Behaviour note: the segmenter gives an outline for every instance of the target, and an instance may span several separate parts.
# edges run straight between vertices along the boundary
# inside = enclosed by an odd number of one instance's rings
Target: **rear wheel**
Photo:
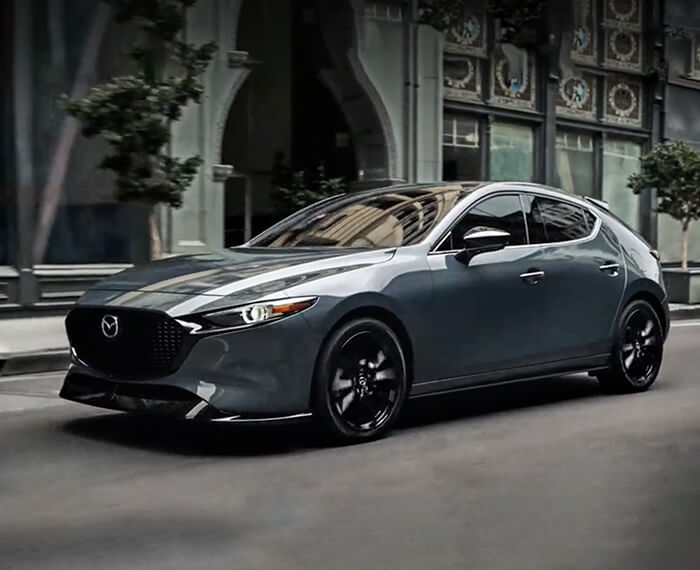
[[[611,358],[611,365],[609,369],[599,374],[598,379],[602,387],[608,391],[628,393],[647,391],[656,380],[661,366],[663,355],[663,331],[659,317],[653,307],[645,300],[637,300],[630,303],[623,312],[619,321],[616,339]]]
[[[363,318],[348,322],[334,332],[323,347],[314,384],[314,414],[325,430],[336,442],[351,443],[376,439],[386,434],[391,429],[400,413],[408,393],[408,377],[406,360],[400,341],[392,329],[382,322],[374,319]]]

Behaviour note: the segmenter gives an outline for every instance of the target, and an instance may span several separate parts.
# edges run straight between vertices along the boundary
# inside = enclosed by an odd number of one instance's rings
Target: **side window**
[[[564,242],[583,238],[589,235],[593,229],[595,219],[591,213],[573,204],[557,200],[535,196],[526,196],[525,201],[525,214],[527,221],[530,239],[530,243]]]
[[[460,249],[462,245],[462,239],[465,234],[486,229],[493,229],[505,231],[511,234],[509,245],[522,245],[527,243],[524,218],[520,200],[518,195],[503,195],[489,198],[470,208],[468,212],[460,219],[452,230],[450,236],[440,245],[439,250],[444,251]]]

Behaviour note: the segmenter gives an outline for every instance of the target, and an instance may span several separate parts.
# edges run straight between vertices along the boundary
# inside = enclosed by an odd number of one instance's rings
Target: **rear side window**
[[[595,217],[588,211],[574,204],[553,199],[536,196],[525,196],[525,211],[531,244],[570,241],[587,237],[592,232],[595,222]]]

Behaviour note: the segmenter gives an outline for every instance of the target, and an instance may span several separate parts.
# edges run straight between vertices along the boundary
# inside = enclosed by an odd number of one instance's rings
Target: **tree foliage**
[[[348,189],[345,182],[341,177],[334,178],[328,177],[326,169],[322,164],[310,170],[294,170],[282,162],[282,158],[279,154],[275,159],[272,181],[273,190],[272,197],[277,212],[283,216],[293,213],[306,206],[328,197],[343,193]]]
[[[489,0],[487,7],[488,12],[500,21],[501,36],[499,40],[505,43],[513,43],[518,44],[519,35],[528,28],[539,28],[544,17],[545,0]],[[461,25],[464,20],[465,13],[474,7],[474,0],[421,0],[421,21],[442,32]]]
[[[700,154],[684,142],[670,141],[655,145],[651,152],[641,158],[640,172],[630,175],[628,185],[636,194],[656,189],[658,203],[656,209],[659,213],[667,214],[681,223],[683,234],[683,248],[681,258],[682,266],[687,269],[687,243],[689,226],[694,221],[700,219]]]
[[[102,136],[110,146],[110,152],[102,161],[99,167],[116,172],[116,198],[121,201],[141,201],[152,205],[164,203],[174,207],[182,206],[182,193],[189,187],[203,160],[198,155],[185,158],[170,157],[167,146],[171,138],[170,123],[180,119],[184,108],[192,102],[199,103],[203,92],[200,76],[206,70],[217,46],[212,43],[196,46],[182,41],[179,36],[186,24],[186,10],[195,4],[197,0],[102,0],[112,5],[117,22],[135,24],[143,33],[143,40],[128,51],[136,69],[135,73],[113,78],[102,85],[93,88],[85,98],[64,98],[63,106],[67,113],[81,121],[83,135],[87,137]],[[167,59],[174,60],[178,73],[164,75]]]

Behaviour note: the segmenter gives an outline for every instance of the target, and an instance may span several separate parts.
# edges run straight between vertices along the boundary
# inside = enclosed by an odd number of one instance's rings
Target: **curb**
[[[675,309],[671,310],[671,321],[689,320],[696,319],[700,319],[700,306],[691,306],[691,307]]]
[[[32,374],[63,371],[67,369],[70,361],[70,355],[67,349],[62,348],[34,352],[22,353],[14,355],[0,355],[0,377],[28,374]]]

